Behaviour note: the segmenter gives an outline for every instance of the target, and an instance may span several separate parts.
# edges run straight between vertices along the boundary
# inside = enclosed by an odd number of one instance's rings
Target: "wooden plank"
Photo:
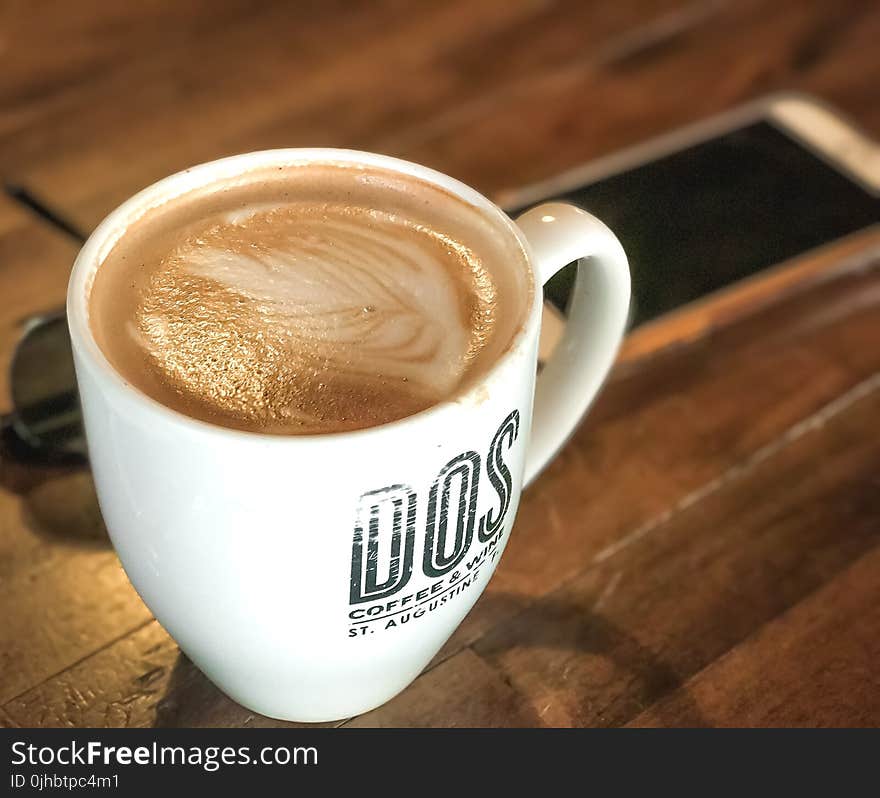
[[[96,653],[69,669],[8,703],[5,709],[14,721],[25,727],[61,726],[124,727],[180,726],[189,727],[268,727],[297,725],[276,721],[251,713],[230,700],[208,681],[179,651],[176,645],[156,622],[152,620],[125,638]]]
[[[537,725],[533,711],[502,678],[499,674],[472,651],[465,649],[436,668],[424,674],[402,693],[383,706],[347,722],[344,727],[361,728],[440,727],[529,727]]]
[[[880,305],[880,262],[876,259],[830,283],[793,296],[738,323],[720,329],[693,345],[667,351],[651,359],[622,364],[573,439],[535,484],[524,493],[510,542],[499,566],[483,597],[439,654],[436,662],[459,650],[505,618],[517,614],[537,598],[565,584],[621,540],[659,522],[677,508],[697,500],[702,490],[834,399],[880,369],[876,319]]]
[[[534,73],[487,96],[426,119],[421,125],[400,126],[364,143],[370,148],[428,164],[464,180],[486,193],[501,195],[602,156],[771,92],[785,90],[811,91],[843,109],[871,132],[880,136],[880,106],[875,102],[880,75],[880,64],[873,53],[880,34],[880,6],[855,0],[804,3],[797,0],[750,0],[732,3],[696,3],[673,12],[616,41],[607,41],[599,48],[584,48],[579,57]],[[518,54],[495,52],[500,67]]]
[[[163,52],[161,58],[127,61],[82,83],[0,136],[0,169],[58,206],[79,225],[88,230],[115,205],[141,187],[176,170],[232,152],[280,146],[348,146],[394,150],[378,145],[382,138],[513,84],[540,69],[553,69],[568,58],[580,58],[609,38],[616,38],[681,5],[685,0],[621,0],[615,4],[589,5],[570,0],[549,5],[531,0],[420,2],[418,15],[404,2],[385,0],[380,4],[358,4],[341,13],[334,3],[306,18],[292,6],[273,8],[256,18],[200,38],[191,47]],[[333,28],[333,46],[327,47],[327,27]],[[394,75],[394,90],[389,92],[389,75]]]
[[[530,2],[422,4],[418,16],[390,0],[378,6],[358,6],[343,15],[330,3],[304,23],[301,13],[292,24],[290,7],[278,6],[162,51],[161,58],[138,56],[92,76],[20,120],[3,135],[0,168],[54,203],[86,230],[136,189],[180,168],[228,153],[268,147],[322,144],[372,149],[431,164],[493,194],[536,180],[772,90],[791,88],[817,91],[878,134],[880,117],[873,99],[880,72],[872,47],[880,32],[880,9],[855,0],[803,4],[794,0],[721,3],[711,0],[556,4],[552,8]],[[339,48],[323,49],[326,25],[333,25]],[[285,36],[267,40],[265,30],[285,30]],[[387,91],[387,74],[395,74],[395,92]],[[219,63],[225,81],[215,80]]]
[[[876,727],[880,718],[880,602],[880,550],[875,548],[827,585],[772,622],[631,722],[633,726],[842,726]]]
[[[0,600],[4,621],[0,629],[0,701],[7,701],[128,632],[152,617],[130,585],[114,553],[109,549],[67,541],[63,538],[42,538],[44,533],[38,522],[30,518],[3,496],[0,506],[3,528],[3,582],[0,586]]]
[[[16,724],[12,720],[1,708],[0,710],[0,728],[15,728]]]
[[[124,633],[149,616],[125,578],[109,545],[100,517],[90,477],[84,473],[19,467],[5,455],[0,462],[0,613],[5,621],[0,626],[0,703],[67,666],[97,647]],[[9,363],[24,321],[30,315],[63,306],[68,274],[78,245],[5,197],[0,196],[0,296],[0,360]],[[1,409],[10,410],[7,368],[0,370]]]
[[[288,36],[266,42],[265,29],[288,30],[290,9],[279,6],[162,51],[162,57],[135,57],[72,87],[1,135],[0,167],[88,230],[116,204],[147,183],[193,163],[237,151],[267,147],[322,144],[373,149],[429,163],[493,193],[540,178],[776,88],[816,88],[876,132],[880,125],[870,98],[880,76],[870,45],[880,33],[880,12],[854,0],[841,3],[754,2],[729,4],[669,0],[648,5],[632,1],[600,5],[574,3],[548,8],[532,2],[429,5],[414,16],[387,0],[376,8],[360,6],[341,16],[331,3],[305,25],[300,16]],[[326,52],[320,49],[326,24],[334,24],[340,48]],[[742,63],[765,80],[736,80],[729,64]],[[773,45],[751,47],[744,61],[741,41],[771,41]],[[395,92],[387,92],[388,72],[398,75]],[[248,58],[247,69],[235,70],[236,58]],[[803,57],[819,47],[822,59]],[[215,80],[219,62],[226,80]],[[853,84],[864,86],[855,99]]]
[[[69,272],[79,247],[78,243],[58,232],[4,195],[0,194],[0,296],[4,297],[0,305],[0,362],[5,366],[0,371],[0,411],[9,411],[8,364],[22,330],[22,323],[29,315],[56,309],[63,306]]]
[[[4,110],[0,128],[21,124],[22,118],[29,118],[72,88],[126,62],[166,56],[171,50],[187,50],[201,37],[227,26],[240,24],[241,18],[259,16],[265,3],[257,4],[248,0],[189,0],[185,4],[172,0],[149,0],[136,3],[108,3],[103,0],[79,0],[74,11],[65,0],[6,0],[0,15],[0,30],[4,43],[4,69],[0,79],[0,103]]]
[[[110,177],[115,169],[125,169],[123,136],[135,136],[142,158],[149,159],[153,148],[178,142],[184,146],[224,126],[231,127],[275,113],[270,99],[276,94],[276,110],[285,95],[296,91],[297,72],[319,67],[384,27],[393,27],[394,9],[400,10],[405,0],[384,0],[369,4],[333,0],[311,4],[307,13],[299,6],[278,2],[253,8],[234,24],[214,25],[202,15],[203,26],[192,36],[182,36],[167,15],[158,20],[154,33],[136,24],[119,22],[121,48],[111,45],[111,68],[95,69],[103,55],[90,48],[80,56],[61,45],[61,71],[78,57],[89,62],[89,74],[73,81],[61,91],[30,92],[19,113],[3,116],[3,170],[20,174],[28,164],[70,158],[82,148],[98,156],[92,163],[91,180]],[[32,68],[33,54],[51,47],[46,31],[37,26],[30,30],[13,29],[8,34],[9,48],[25,74]],[[100,13],[80,25],[101,27],[104,14]],[[59,21],[63,27],[73,9],[65,5]],[[165,40],[159,49],[150,45],[153,34]],[[333,46],[327,47],[327,28],[333,26]],[[133,16],[138,12],[122,7],[120,17]],[[100,151],[105,150],[108,158],[100,160]],[[426,0],[426,10],[437,4]],[[209,12],[217,3],[202,7]]]
[[[500,670],[515,690],[527,698],[545,725],[620,725],[671,692],[766,623],[799,602],[880,542],[880,493],[875,482],[880,462],[880,440],[870,432],[880,423],[880,376],[879,372],[720,477],[665,522],[638,530],[597,555],[585,572],[508,623],[495,628],[474,644],[475,651]],[[702,720],[688,690],[680,692],[681,714],[693,722]],[[728,702],[735,705],[737,682],[731,682]],[[845,624],[850,616],[842,605],[836,619]],[[727,683],[718,680],[717,689],[724,693]],[[515,605],[519,598],[514,592],[507,600]],[[872,579],[877,583],[880,572],[875,566]]]

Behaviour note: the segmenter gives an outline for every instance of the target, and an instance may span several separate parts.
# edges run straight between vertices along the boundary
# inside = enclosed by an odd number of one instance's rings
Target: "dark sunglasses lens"
[[[14,354],[10,374],[11,396],[14,410],[9,420],[19,438],[37,453],[50,457],[85,457],[85,446],[70,342],[65,314],[59,313],[31,319]]]

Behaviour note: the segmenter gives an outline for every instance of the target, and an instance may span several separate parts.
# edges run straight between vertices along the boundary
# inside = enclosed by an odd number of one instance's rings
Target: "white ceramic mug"
[[[139,594],[190,659],[222,690],[249,709],[277,718],[304,721],[338,720],[374,708],[397,694],[420,673],[470,610],[496,567],[512,527],[522,487],[543,468],[572,432],[609,370],[625,329],[630,287],[626,256],[614,235],[596,218],[572,206],[552,202],[530,210],[514,223],[491,202],[462,183],[422,166],[374,154],[330,149],[294,149],[251,153],[204,164],[162,180],[128,200],[101,223],[80,251],[70,279],[67,310],[92,469],[102,514],[123,566]],[[531,268],[532,299],[510,347],[469,391],[402,420],[358,431],[298,436],[267,435],[218,427],[174,412],[130,386],[107,361],[89,329],[88,295],[96,270],[133,221],[161,203],[201,186],[259,168],[314,161],[353,162],[401,172],[438,185],[482,210],[504,234],[520,240]],[[567,329],[551,360],[535,381],[543,284],[564,265],[581,258]]]

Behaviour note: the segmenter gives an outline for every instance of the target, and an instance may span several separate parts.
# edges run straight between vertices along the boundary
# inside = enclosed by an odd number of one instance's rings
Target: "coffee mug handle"
[[[579,261],[564,334],[537,379],[530,442],[526,456],[524,484],[532,482],[568,439],[593,400],[612,365],[625,330],[630,300],[630,276],[626,256],[619,241],[603,223],[582,209],[564,203],[545,203],[529,210],[516,219],[531,248],[536,276],[542,286],[568,263]]]

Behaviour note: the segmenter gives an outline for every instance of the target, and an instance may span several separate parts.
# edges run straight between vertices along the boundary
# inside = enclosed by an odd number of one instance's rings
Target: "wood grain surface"
[[[710,724],[716,726],[837,726],[845,718],[847,725],[876,727],[880,706],[880,684],[876,664],[880,651],[876,632],[880,621],[880,582],[877,578],[880,552],[875,548],[784,615],[762,628],[747,641],[632,721],[633,726],[689,726]]]
[[[483,597],[423,675],[392,702],[344,726],[877,725],[880,721],[880,558],[880,229],[818,251],[765,280],[641,329],[626,343],[619,364],[589,417],[554,463],[524,495],[507,553]],[[350,146],[406,157],[441,169],[494,196],[771,91],[793,89],[816,92],[880,137],[880,4],[858,0],[618,0],[613,3],[566,0],[223,2],[78,3],[8,0],[0,6],[0,172],[9,191],[0,196],[0,358],[7,363],[27,317],[61,306],[77,241],[15,199],[24,191],[84,235],[120,201],[164,174],[223,154],[275,146]],[[106,537],[87,470],[23,468],[0,455],[0,726],[270,726],[278,723],[249,712],[222,695],[179,651],[130,586]],[[1,410],[9,410],[7,370],[0,368]]]

